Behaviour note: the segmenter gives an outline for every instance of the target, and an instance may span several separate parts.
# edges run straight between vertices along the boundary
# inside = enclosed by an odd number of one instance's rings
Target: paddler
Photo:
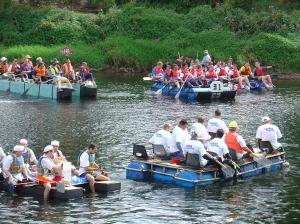
[[[45,147],[43,151],[43,155],[39,158],[38,165],[38,176],[36,176],[36,178],[39,182],[41,184],[44,186],[44,200],[48,200],[50,191],[51,189],[51,183],[54,187],[55,186],[59,183],[63,183],[64,185],[64,181],[61,175],[62,171],[62,162],[60,162],[56,164],[53,162],[54,157],[53,152],[53,146],[49,145]]]
[[[86,177],[89,183],[90,190],[94,193],[95,191],[95,186],[94,188],[95,181],[106,181],[110,180],[105,172],[101,170],[100,166],[96,164],[95,160],[95,156],[97,151],[97,147],[93,144],[90,144],[88,148],[83,152],[79,155],[78,163],[79,171],[79,176],[82,177]]]
[[[0,147],[0,180],[2,181],[4,177],[3,178],[2,167],[2,163],[3,159],[6,155],[2,147]]]
[[[188,132],[188,122],[184,119],[182,119],[174,129],[172,133],[170,147],[170,156],[173,157],[184,157],[183,152],[183,147],[186,142],[190,139],[190,136]]]
[[[22,182],[24,179],[28,179],[28,175],[27,171],[25,167],[24,160],[22,154],[24,147],[20,145],[16,145],[13,150],[13,153],[4,157],[2,164],[3,175],[5,179],[6,182],[10,185],[14,185],[18,182]]]
[[[28,55],[26,55],[24,59],[22,65],[21,63],[20,69],[22,81],[25,81],[27,79],[32,79],[34,74],[34,68],[30,59],[32,58]]]
[[[5,57],[1,57],[0,62],[0,75],[4,75],[3,74],[8,72],[8,68],[9,66],[7,60],[9,60]]]
[[[212,139],[213,138],[214,138],[218,129],[222,129],[224,133],[228,132],[228,129],[224,121],[222,120],[221,111],[217,109],[216,111],[215,109],[214,117],[210,119],[209,119],[207,127],[207,131],[208,131]]]
[[[33,77],[36,83],[37,82],[46,81],[47,79],[46,75],[47,71],[46,73],[47,70],[42,58],[40,57],[39,56],[36,60],[36,66],[34,68],[34,75]]]
[[[163,129],[162,129],[158,131],[150,138],[149,143],[151,143],[153,145],[158,145],[163,146],[163,147],[167,153],[170,153],[170,147],[171,137],[171,133],[173,128],[171,124],[166,122],[163,126]]]
[[[20,141],[20,145],[24,147],[22,154],[24,160],[25,166],[27,170],[28,174],[32,174],[33,177],[36,174],[34,173],[36,170],[36,166],[38,163],[38,162],[34,153],[33,150],[28,147],[28,141],[25,139],[21,139]]]
[[[236,121],[231,121],[228,126],[229,130],[230,131],[226,133],[224,137],[224,140],[229,150],[231,157],[235,160],[239,160],[246,157],[246,155],[253,156],[253,153],[250,148],[248,148],[245,141],[243,137],[237,133],[238,127],[238,125]]]
[[[158,61],[156,65],[152,70],[152,74],[151,74],[154,81],[163,81],[164,79],[163,63],[160,60],[159,63]]]
[[[264,84],[266,88],[273,88],[274,86],[271,79],[270,75],[266,75],[264,74],[264,70],[262,69],[267,69],[273,67],[271,66],[261,66],[259,62],[255,62],[255,67],[253,71],[254,78],[258,78],[257,79],[262,81]]]
[[[206,153],[206,151],[203,144],[200,141],[196,140],[188,140],[185,144],[183,148],[184,155],[186,159],[188,153],[191,154],[198,154],[199,156],[199,161],[200,167],[202,167],[206,166],[208,161],[203,157]]]
[[[71,81],[75,81],[75,72],[74,70],[71,62],[70,59],[66,59],[64,64],[63,65],[62,70],[64,77],[68,78]]]
[[[82,62],[82,64],[80,68],[79,74],[80,76],[80,80],[82,83],[86,81],[94,81],[94,79],[90,69],[88,66],[89,65],[85,62]]]
[[[204,125],[204,119],[202,117],[198,117],[197,122],[194,123],[191,128],[191,134],[192,138],[196,139],[196,140],[200,141],[205,145],[203,146],[207,146],[208,141],[212,138],[211,137],[208,132],[205,126]]]
[[[60,67],[59,65],[59,61],[55,58],[51,60],[51,64],[48,69],[48,77],[53,80],[53,83],[57,85],[60,90],[63,86],[63,84],[66,84],[68,88],[72,89],[73,88],[69,80],[66,78],[62,76],[62,72]]]

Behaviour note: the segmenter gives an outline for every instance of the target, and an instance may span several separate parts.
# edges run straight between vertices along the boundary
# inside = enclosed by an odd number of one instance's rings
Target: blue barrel
[[[150,165],[142,162],[136,161],[132,161],[134,162],[129,163],[126,169],[126,178],[131,180],[140,181],[145,181],[150,179]]]

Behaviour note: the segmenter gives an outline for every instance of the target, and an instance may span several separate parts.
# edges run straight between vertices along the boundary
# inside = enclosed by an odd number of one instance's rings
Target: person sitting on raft
[[[24,160],[22,154],[24,147],[19,145],[16,145],[13,150],[13,153],[4,157],[2,164],[3,175],[5,179],[5,182],[9,185],[14,185],[19,182],[21,182],[25,179],[29,180],[28,179],[28,175],[27,171],[25,167]]]
[[[230,79],[236,81],[234,82],[238,82],[238,87],[239,89],[243,88],[243,81],[246,85],[246,89],[249,90],[250,90],[250,84],[249,80],[247,76],[240,76],[239,70],[238,69],[236,65],[234,64],[233,63],[232,67]]]
[[[185,87],[190,87],[188,88],[196,87],[200,85],[190,71],[188,67],[185,67],[185,70],[183,72],[183,77],[182,79],[185,83]]]
[[[166,123],[163,125],[163,129],[162,129],[158,131],[149,139],[149,143],[153,145],[153,147],[163,147],[167,153],[168,154],[170,154],[170,150],[171,134],[173,128],[171,124],[170,123]]]
[[[179,123],[174,129],[172,133],[170,145],[170,156],[173,157],[183,157],[183,147],[186,142],[190,139],[190,136],[188,132],[188,122],[184,119],[182,119]]]
[[[226,133],[224,137],[225,144],[226,144],[229,150],[229,152],[231,156],[234,160],[239,160],[243,158],[251,157],[253,156],[253,152],[247,146],[245,141],[242,136],[237,133],[238,127],[238,125],[236,121],[231,121],[228,126],[229,130],[230,131]]]
[[[228,75],[227,71],[225,67],[225,63],[224,62],[220,62],[220,67],[217,69],[219,70],[217,75],[218,75],[220,81],[225,82],[223,81],[228,81]]]
[[[157,64],[152,70],[151,74],[153,81],[164,81],[164,77],[163,64],[160,60]]]
[[[82,83],[86,81],[94,81],[93,76],[87,63],[85,62],[83,62],[80,68],[79,74],[80,76],[80,82],[82,82]]]
[[[9,66],[7,60],[7,58],[6,57],[2,57],[0,60],[0,75],[2,78],[2,75],[8,72],[8,68]]]
[[[251,68],[249,62],[246,62],[240,69],[239,71],[241,76],[243,77],[247,77],[249,79],[251,78],[252,74]]]
[[[218,129],[222,129],[224,133],[227,133],[228,131],[228,129],[224,121],[222,120],[221,111],[217,109],[214,113],[214,117],[210,119],[209,119],[207,127],[207,131],[208,131],[212,139],[213,138],[214,138]]]
[[[272,66],[266,66],[262,67],[259,62],[255,62],[255,67],[253,71],[253,74],[254,78],[255,78],[262,81],[264,84],[266,88],[273,88],[274,86],[271,79],[270,75],[265,75],[264,72],[263,68],[264,69],[272,68]]]
[[[53,80],[53,83],[57,85],[60,90],[63,86],[63,84],[66,84],[68,88],[73,89],[73,88],[70,82],[67,78],[63,77],[62,76],[62,72],[59,65],[59,62],[55,57],[52,61],[51,59],[51,64],[48,69],[48,77]]]
[[[39,158],[38,163],[38,176],[36,176],[36,178],[39,182],[41,184],[44,186],[44,200],[48,200],[50,191],[51,189],[51,185],[55,186],[59,183],[65,184],[63,183],[65,183],[61,175],[62,171],[62,162],[55,164],[53,161],[54,156],[53,153],[53,146],[49,145],[45,147],[43,151],[43,155]]]
[[[34,68],[34,74],[33,78],[36,83],[43,82],[47,80],[48,79],[46,75],[47,71],[47,70],[42,58],[40,57],[39,56],[36,60],[37,63],[35,67]]]
[[[27,168],[27,173],[33,176],[35,176],[36,167],[38,163],[37,159],[36,158],[35,154],[32,149],[31,150],[28,146],[28,141],[25,139],[21,139],[20,141],[20,145],[24,147],[22,154],[24,161],[26,170]]]
[[[211,138],[211,137],[208,132],[206,128],[203,124],[204,123],[204,119],[202,117],[198,117],[197,122],[194,123],[191,128],[191,137],[196,139],[196,140],[200,141],[205,145],[203,146],[207,146],[208,142]]]
[[[213,66],[211,64],[210,66],[209,64],[208,69],[206,73],[206,79],[208,80],[207,82],[209,83],[213,81],[213,80],[217,80],[218,78],[218,76],[215,71]]]
[[[74,82],[76,80],[75,76],[75,72],[74,70],[71,62],[70,59],[66,59],[64,64],[63,65],[62,70],[64,78],[65,77],[71,81],[72,82]]]
[[[13,60],[12,64],[9,65],[8,72],[10,75],[9,79],[12,80],[17,76],[20,74],[20,64],[19,66],[18,61],[17,59],[13,59]]]
[[[82,177],[86,177],[89,183],[90,190],[94,193],[95,191],[95,186],[94,188],[95,181],[106,181],[111,180],[105,175],[107,175],[105,172],[101,170],[99,166],[95,162],[95,155],[97,151],[97,147],[93,144],[90,144],[87,150],[86,150],[79,155],[78,163],[79,171],[79,176]]]
[[[23,82],[24,81],[27,79],[32,79],[34,75],[34,68],[32,63],[30,59],[31,59],[30,55],[26,55],[24,58],[23,62],[20,67],[21,74],[21,78]]]
[[[2,163],[3,159],[6,155],[6,154],[3,149],[4,148],[0,147],[0,181],[3,181],[4,179],[2,169]]]
[[[188,140],[185,144],[183,148],[183,150],[185,158],[186,158],[188,153],[191,154],[198,154],[199,156],[199,161],[200,167],[204,167],[206,166],[208,161],[203,157],[206,153],[206,151],[203,144],[200,141],[196,140]]]
[[[262,142],[268,142],[271,144],[272,148],[267,148],[266,154],[267,153],[271,153],[275,150],[283,150],[282,147],[282,146],[278,141],[278,139],[282,138],[282,135],[280,129],[275,125],[271,124],[271,118],[267,116],[264,116],[261,120],[261,123],[262,121],[263,125],[259,126],[256,133],[256,138],[258,141],[258,145],[259,145],[261,150],[264,150],[264,147],[261,146]]]

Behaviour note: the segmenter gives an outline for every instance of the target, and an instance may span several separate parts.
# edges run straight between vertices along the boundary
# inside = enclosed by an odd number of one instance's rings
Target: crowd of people
[[[33,150],[28,147],[28,141],[25,139],[21,139],[18,145],[14,146],[13,150],[7,155],[0,146],[0,165],[1,163],[0,174],[1,178],[7,186],[13,186],[19,183],[26,182],[37,182],[44,186],[44,199],[47,200],[50,192],[51,186],[61,185],[62,187],[71,185],[71,181],[68,177],[72,175],[87,179],[91,191],[95,192],[94,184],[95,180],[104,181],[109,180],[107,173],[102,170],[100,166],[96,164],[95,159],[97,148],[94,144],[90,144],[87,148],[78,155],[77,167],[70,165],[68,170],[63,169],[71,162],[68,162],[59,147],[60,145],[59,141],[51,141],[51,144],[46,146],[43,150],[42,154],[39,159],[37,159]]]
[[[49,83],[53,83],[58,85],[59,87],[65,84],[71,88],[72,87],[71,83],[79,81],[81,83],[89,80],[93,82],[93,77],[91,71],[86,62],[83,62],[80,68],[78,73],[76,73],[69,58],[65,59],[64,63],[60,64],[56,58],[53,58],[50,62],[49,66],[47,66],[41,57],[37,57],[34,64],[30,55],[26,55],[20,64],[17,59],[13,59],[10,64],[6,57],[0,57],[0,79],[6,77],[10,80],[14,80],[19,77],[21,81],[26,82],[32,80],[37,83],[42,83],[40,82]]]
[[[270,75],[264,73],[264,69],[271,68],[271,66],[261,66],[259,62],[255,62],[255,66],[253,70],[251,68],[249,62],[246,62],[239,70],[237,66],[233,61],[232,58],[229,58],[228,62],[221,61],[215,62],[209,54],[208,50],[205,50],[202,60],[197,59],[195,60],[181,56],[178,57],[173,65],[169,63],[158,62],[153,68],[151,72],[151,76],[154,81],[158,81],[167,82],[179,88],[182,85],[189,87],[204,87],[208,85],[211,81],[215,80],[219,80],[225,83],[229,82],[238,84],[238,88],[244,88],[250,90],[250,79],[256,79],[260,81],[264,84],[266,88],[274,88]]]
[[[246,144],[245,140],[238,132],[238,125],[236,121],[229,121],[228,127],[224,122],[220,111],[216,110],[213,117],[208,120],[207,127],[205,127],[203,118],[199,117],[196,123],[192,124],[189,132],[188,127],[188,122],[183,118],[174,129],[170,123],[165,123],[162,130],[157,131],[148,142],[153,144],[154,148],[160,146],[165,150],[167,160],[176,157],[184,161],[188,154],[199,154],[199,166],[203,167],[217,160],[221,162],[228,162],[230,165],[230,161],[239,161],[245,158],[255,157],[259,151],[255,151],[250,144]],[[257,128],[256,138],[260,146],[264,143],[269,143],[271,147],[260,147],[260,149],[266,153],[271,153],[283,150],[281,145],[278,141],[282,136],[279,128],[271,123],[271,120],[267,115],[261,119],[262,125]]]

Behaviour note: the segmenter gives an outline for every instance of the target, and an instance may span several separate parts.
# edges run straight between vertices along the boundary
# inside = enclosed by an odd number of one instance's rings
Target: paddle
[[[28,92],[33,86],[37,84],[38,83],[34,83],[24,91],[21,95],[21,97],[25,97]],[[48,80],[40,83],[43,84],[48,83],[49,82],[53,80],[54,79],[50,79]]]
[[[150,77],[143,77],[143,81],[152,81],[152,78]]]
[[[162,87],[162,88],[157,90],[155,93],[157,95],[161,95],[162,94],[162,90],[168,85],[170,84],[168,82],[167,84]]]
[[[259,164],[260,165],[264,167],[267,167],[272,165],[272,162],[265,157],[265,156],[261,154],[259,155],[255,153],[251,153],[253,154],[253,160]]]
[[[185,84],[189,76],[187,76],[185,81],[183,83],[179,90],[175,96],[175,99],[178,99],[180,95],[181,91]]]
[[[207,156],[213,160],[222,167],[221,168],[221,169],[225,179],[232,178],[235,174],[235,170],[226,164],[222,163],[218,160],[208,153],[206,153]]]

